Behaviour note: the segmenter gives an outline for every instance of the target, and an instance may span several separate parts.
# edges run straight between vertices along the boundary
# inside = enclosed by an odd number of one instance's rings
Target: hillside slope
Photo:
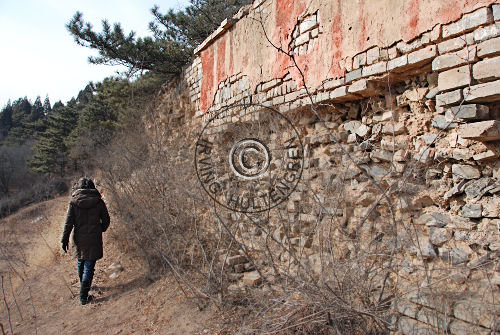
[[[113,225],[123,224],[112,219],[111,228],[104,236],[104,258],[97,263],[95,278],[91,292],[96,298],[95,303],[82,307],[79,302],[79,285],[76,270],[76,261],[68,254],[61,252],[59,242],[67,204],[67,197],[61,197],[53,200],[31,206],[9,217],[0,220],[0,273],[3,278],[4,294],[0,291],[2,301],[0,307],[0,321],[6,334],[10,334],[8,317],[9,311],[14,334],[198,334],[217,333],[213,329],[215,324],[214,309],[209,306],[200,312],[194,302],[186,299],[173,277],[168,276],[154,282],[148,278],[145,267],[137,260],[121,252],[117,246],[118,242],[114,237]]]

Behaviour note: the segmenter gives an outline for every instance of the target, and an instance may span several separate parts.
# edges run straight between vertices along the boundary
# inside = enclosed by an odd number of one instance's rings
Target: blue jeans
[[[80,280],[80,282],[84,282],[88,283],[88,287],[90,288],[92,282],[96,260],[84,260],[78,259],[78,273]]]

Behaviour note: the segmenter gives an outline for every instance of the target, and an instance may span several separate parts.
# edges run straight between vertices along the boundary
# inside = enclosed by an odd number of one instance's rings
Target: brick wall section
[[[489,334],[493,329],[500,330],[498,305],[492,304],[491,295],[498,303],[500,279],[497,271],[489,283],[473,283],[474,271],[482,264],[498,259],[500,247],[499,227],[500,203],[500,110],[500,5],[495,4],[464,14],[458,21],[437,26],[409,42],[399,42],[387,48],[372,47],[344,61],[345,76],[326,80],[320,86],[309,89],[309,93],[294,80],[290,74],[251,86],[245,74],[232,75],[219,83],[210,108],[205,114],[199,110],[201,79],[203,75],[199,56],[184,73],[196,114],[204,122],[226,106],[249,103],[271,106],[285,112],[316,104],[334,106],[348,110],[342,119],[334,115],[327,116],[327,125],[334,131],[340,143],[348,148],[372,177],[378,180],[391,172],[401,176],[410,163],[423,164],[426,182],[411,201],[398,203],[398,211],[418,228],[420,250],[403,238],[402,256],[409,265],[401,270],[409,277],[415,275],[414,264],[417,257],[434,266],[447,265],[460,266],[461,273],[450,274],[452,285],[468,288],[459,292],[465,296],[448,300],[444,296],[436,301],[422,286],[408,287],[408,294],[395,308],[399,314],[396,331],[403,334],[429,333],[472,334]],[[314,124],[314,116],[305,115],[301,122],[307,135],[304,140],[308,157],[305,168],[312,176],[332,174],[330,141]],[[312,16],[298,19],[291,48],[295,53],[308,53],[314,46],[314,40],[320,31]],[[311,264],[315,258],[314,242],[296,234],[289,244],[308,247]],[[304,226],[311,226],[318,217],[307,212],[299,212],[294,220]],[[299,187],[288,205],[291,211],[303,207],[301,193],[306,189]],[[353,211],[353,217],[358,220],[364,216],[363,200],[371,194],[363,194]],[[339,209],[324,203],[323,209],[339,216]],[[492,280],[494,289],[490,296],[484,293],[484,287],[491,287]],[[219,121],[219,130],[224,130],[224,122],[233,122],[229,118]],[[257,10],[263,1],[255,3],[251,10]],[[372,148],[368,153],[362,150],[366,145]]]

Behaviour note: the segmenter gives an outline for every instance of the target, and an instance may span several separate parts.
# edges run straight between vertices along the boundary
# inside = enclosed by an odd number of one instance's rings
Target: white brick
[[[449,53],[447,54],[441,55],[435,58],[432,63],[432,71],[441,71],[473,62],[476,56],[476,46],[468,46],[463,49],[456,52]]]
[[[413,52],[408,55],[408,64],[419,64],[429,62],[437,55],[437,50],[436,45],[431,45],[420,50]]]
[[[471,81],[470,70],[468,65],[466,65],[461,67],[452,69],[444,72],[440,72],[438,79],[438,86],[440,91],[442,92],[457,88],[464,87],[470,85]]]
[[[468,87],[463,90],[463,92],[465,101],[470,102],[491,102],[500,100],[500,80],[495,81]]]
[[[347,83],[351,81],[356,80],[360,78],[361,78],[362,72],[362,70],[360,69],[359,69],[346,73],[345,78],[345,82]]]
[[[349,86],[348,91],[350,93],[354,93],[359,94],[366,97],[375,95],[378,91],[375,85],[372,81],[368,80],[359,80]]]
[[[459,104],[462,100],[463,98],[462,94],[462,90],[456,90],[454,91],[453,91],[437,95],[436,98],[436,106],[440,107],[441,106],[449,106]]]
[[[404,55],[397,58],[393,59],[389,61],[387,66],[387,70],[390,71],[398,72],[398,70],[402,70],[402,68],[408,65],[408,56],[406,55]]]
[[[295,45],[298,46],[299,46],[308,42],[309,40],[309,33],[305,33],[305,34],[298,35],[300,36],[295,40]]]
[[[337,79],[326,81],[323,85],[323,89],[326,90],[330,90],[330,89],[338,87],[344,84],[344,78],[339,78],[341,79]]]
[[[439,54],[442,54],[454,51],[461,49],[466,46],[467,43],[465,38],[463,37],[458,37],[440,43],[438,44],[438,48]]]
[[[378,61],[380,57],[380,50],[378,47],[374,47],[370,49],[369,49],[366,54],[367,54],[366,60],[368,65],[372,64]]]
[[[371,65],[363,67],[362,72],[362,77],[366,77],[368,76],[382,74],[386,72],[387,70],[387,62],[382,62]]]
[[[500,54],[500,37],[498,37],[493,39],[485,41],[482,42],[477,45],[477,53],[478,57],[483,57],[494,56],[498,54]]]
[[[500,5],[498,4],[494,4],[492,7],[494,19],[495,21],[499,21],[500,19]]]
[[[500,23],[496,23],[485,27],[479,28],[474,31],[474,39],[476,42],[480,42],[486,40],[496,37],[500,35]]]
[[[317,25],[317,23],[316,16],[313,16],[309,17],[302,22],[300,23],[299,28],[301,34],[310,30]]]
[[[442,32],[443,38],[451,37],[471,30],[482,25],[485,25],[493,22],[493,16],[489,8],[481,8],[471,13],[466,14],[459,20],[457,22],[449,24],[443,27],[443,31]]]
[[[493,80],[500,79],[500,57],[493,58],[489,58],[477,63],[473,67],[473,78],[480,82],[484,82]]]

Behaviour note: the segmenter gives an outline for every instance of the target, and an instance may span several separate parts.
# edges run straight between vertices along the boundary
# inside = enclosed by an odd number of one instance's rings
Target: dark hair
[[[79,179],[78,184],[78,188],[83,189],[95,189],[95,186],[93,181],[92,180],[92,179],[85,177],[83,177]]]

